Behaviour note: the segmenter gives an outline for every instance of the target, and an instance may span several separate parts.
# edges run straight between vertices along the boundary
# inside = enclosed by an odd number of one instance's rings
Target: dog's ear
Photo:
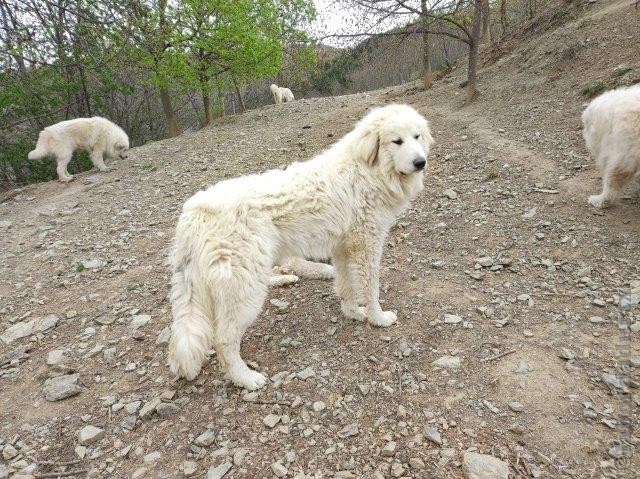
[[[427,154],[429,153],[431,147],[434,142],[434,140],[431,134],[429,126],[426,121],[423,127],[420,132],[420,139]]]
[[[378,155],[380,140],[378,130],[373,125],[369,125],[362,133],[357,141],[356,152],[358,159],[373,167],[378,161]]]

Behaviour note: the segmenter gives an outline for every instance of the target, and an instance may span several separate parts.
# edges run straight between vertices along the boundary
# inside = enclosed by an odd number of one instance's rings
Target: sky
[[[365,18],[364,10],[346,6],[346,0],[314,0],[317,13],[316,21],[311,26],[312,33],[316,38],[334,34],[351,34],[364,32],[368,31],[372,32],[383,31],[392,28],[401,22],[396,19],[388,21],[381,25],[373,26],[376,21],[372,18]],[[338,38],[323,38],[322,43],[334,46],[346,46],[355,44],[364,37],[350,39]],[[409,17],[403,17],[405,23]]]

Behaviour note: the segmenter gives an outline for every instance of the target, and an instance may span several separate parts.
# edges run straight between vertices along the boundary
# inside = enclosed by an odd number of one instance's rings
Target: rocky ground
[[[580,90],[600,80],[608,87],[640,80],[640,15],[627,1],[595,2],[579,17],[554,30],[532,33],[530,38],[481,70],[482,95],[474,105],[462,107],[461,68],[427,94],[413,85],[343,97],[302,100],[225,119],[203,131],[136,148],[108,174],[86,173],[67,186],[53,181],[12,192],[0,206],[0,477],[201,478],[341,477],[484,478],[511,478],[637,478],[640,390],[640,272],[637,257],[640,222],[638,197],[632,193],[611,210],[597,211],[586,205],[586,197],[598,191],[600,181],[581,139],[579,114],[586,100]],[[398,311],[399,324],[384,330],[343,318],[329,282],[304,280],[287,288],[274,288],[257,323],[244,338],[243,355],[271,378],[265,389],[248,394],[223,379],[214,356],[195,382],[175,381],[165,364],[170,314],[166,260],[176,218],[184,200],[200,188],[221,179],[275,167],[313,155],[347,132],[369,107],[392,101],[409,103],[429,118],[436,141],[422,195],[396,224],[386,244],[381,277],[384,307]]]

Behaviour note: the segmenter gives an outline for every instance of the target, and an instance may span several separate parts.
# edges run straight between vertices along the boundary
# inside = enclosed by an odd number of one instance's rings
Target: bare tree
[[[423,33],[424,83],[425,88],[429,88],[432,82],[430,71],[430,48],[429,35],[446,36],[467,44],[469,49],[468,61],[467,102],[472,101],[477,95],[477,59],[482,30],[483,12],[486,0],[420,0],[420,4],[415,0],[345,0],[352,6],[363,9],[373,20],[372,25],[359,25],[358,28],[363,31],[356,33],[329,35],[333,37],[364,37],[394,35],[405,35],[409,33]],[[382,25],[395,21],[395,28],[379,31]]]

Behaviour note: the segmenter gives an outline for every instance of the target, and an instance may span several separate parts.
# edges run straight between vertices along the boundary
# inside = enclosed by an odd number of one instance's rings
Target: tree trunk
[[[159,92],[163,108],[167,122],[170,137],[176,137],[180,134],[174,110],[172,106],[170,95],[168,90],[165,86],[161,88],[159,88]]]
[[[501,0],[500,9],[500,15],[501,21],[502,33],[503,37],[506,34],[508,25],[507,24],[507,0]]]
[[[205,115],[205,125],[210,125],[213,119],[212,115],[211,102],[210,93],[204,89],[202,91],[203,104]]]
[[[238,85],[234,76],[233,81],[234,87],[235,89],[239,104],[239,109],[241,113],[246,111],[246,109],[245,104],[243,99]]]
[[[489,0],[483,0],[482,17],[482,39],[484,42],[491,43],[490,13],[490,7]]]
[[[467,104],[471,102],[476,98],[478,93],[477,86],[477,71],[478,49],[480,41],[481,32],[482,8],[483,0],[474,0],[474,16],[469,47],[468,72],[467,87],[467,93],[466,98]]]
[[[428,24],[428,18],[426,14],[428,10],[427,0],[421,0],[421,10],[423,14],[422,19],[422,25],[424,29],[422,36],[423,48],[423,77],[424,89],[427,90],[431,88],[433,84],[433,78],[431,60],[431,49],[429,41]]]

